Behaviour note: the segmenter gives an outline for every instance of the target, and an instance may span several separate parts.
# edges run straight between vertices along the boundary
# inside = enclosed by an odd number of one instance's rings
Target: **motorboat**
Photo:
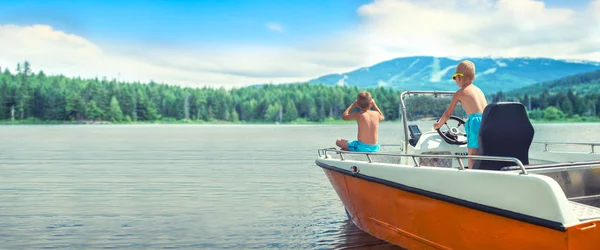
[[[318,149],[315,164],[322,168],[342,203],[348,216],[359,229],[375,237],[407,249],[512,249],[600,249],[600,157],[595,148],[600,143],[533,141],[534,129],[522,104],[513,102],[490,103],[484,110],[479,137],[478,155],[468,156],[466,145],[465,120],[453,115],[441,129],[424,132],[415,124],[410,124],[406,116],[405,97],[421,95],[437,97],[450,96],[455,92],[425,91],[404,91],[400,97],[401,115],[404,137],[399,144],[382,145],[382,150],[374,153],[350,152],[332,148]],[[560,145],[576,145],[588,147],[589,151],[561,152],[554,149]],[[472,168],[467,168],[469,158],[475,162]]]

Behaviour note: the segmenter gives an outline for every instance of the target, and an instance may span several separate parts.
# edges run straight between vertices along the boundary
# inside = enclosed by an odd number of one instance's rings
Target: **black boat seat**
[[[534,129],[529,119],[525,108],[521,103],[515,102],[501,102],[489,104],[484,110],[479,133],[479,147],[477,155],[486,156],[496,156],[513,157],[519,159],[525,165],[529,165],[529,151],[534,135]],[[476,160],[472,169],[493,170],[500,170],[504,167],[517,165],[513,162],[504,162],[484,160]]]

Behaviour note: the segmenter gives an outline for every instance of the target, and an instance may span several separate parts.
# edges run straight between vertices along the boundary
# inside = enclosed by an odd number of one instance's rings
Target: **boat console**
[[[409,144],[414,147],[419,140],[422,134],[418,126],[418,125],[413,124],[408,126],[410,134]]]

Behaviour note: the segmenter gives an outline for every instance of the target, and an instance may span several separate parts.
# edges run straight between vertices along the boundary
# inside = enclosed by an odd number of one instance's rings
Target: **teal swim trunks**
[[[355,141],[348,142],[348,147],[349,151],[360,152],[376,152],[380,150],[380,146],[379,143],[378,143],[374,145],[363,143],[357,140],[353,140]]]
[[[470,115],[469,115],[467,120],[465,123],[465,128],[467,136],[467,148],[478,148],[478,137],[482,118],[482,114],[480,113],[474,113]]]

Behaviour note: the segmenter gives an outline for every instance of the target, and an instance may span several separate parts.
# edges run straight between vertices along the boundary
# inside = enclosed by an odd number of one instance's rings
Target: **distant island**
[[[0,124],[106,124],[183,123],[282,124],[313,124],[350,123],[340,119],[341,114],[354,99],[359,91],[365,90],[370,91],[385,114],[387,121],[397,121],[399,117],[399,96],[403,89],[383,87],[331,86],[315,83],[304,83],[254,86],[227,90],[223,88],[194,88],[155,83],[119,82],[113,79],[85,79],[62,76],[48,76],[42,70],[34,74],[29,63],[25,62],[17,65],[15,73],[8,69],[0,69]],[[600,122],[598,114],[600,91],[600,69],[527,86],[507,92],[488,93],[488,102],[507,101],[517,101],[525,105],[533,122]],[[419,96],[410,98],[406,101],[409,120],[439,117],[448,105],[449,99]],[[457,108],[455,115],[464,116],[464,110]],[[419,90],[430,90],[426,85]]]

